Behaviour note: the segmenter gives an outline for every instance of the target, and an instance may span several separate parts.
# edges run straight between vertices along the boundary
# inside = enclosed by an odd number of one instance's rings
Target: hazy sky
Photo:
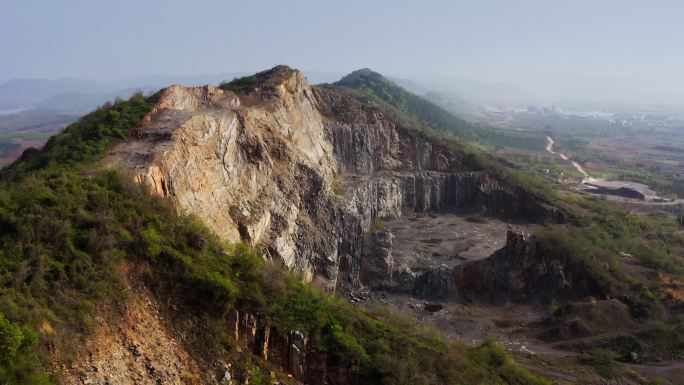
[[[621,77],[665,81],[684,78],[684,0],[566,0],[374,1],[368,0],[312,1],[108,0],[0,0],[0,79],[77,77],[111,79],[158,74],[197,74],[262,69],[281,63],[308,70],[343,72],[366,66],[389,74],[436,74],[466,78],[524,82],[528,79],[586,77]]]

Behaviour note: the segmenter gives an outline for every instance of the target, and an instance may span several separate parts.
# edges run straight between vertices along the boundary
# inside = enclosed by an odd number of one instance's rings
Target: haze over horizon
[[[136,1],[102,2],[80,0],[42,1],[11,1],[0,7],[0,34],[11,37],[0,44],[5,59],[0,64],[0,83],[15,78],[83,78],[101,80],[143,77],[151,75],[192,75],[261,70],[277,64],[286,64],[305,70],[343,74],[365,66],[390,75],[433,80],[453,78],[512,84],[539,98],[607,101],[654,104],[684,104],[683,54],[677,49],[684,40],[683,3],[669,0],[647,3],[632,0],[576,1],[566,3],[531,0],[516,1],[490,0],[476,3],[460,1],[395,2],[391,7],[379,2],[350,1],[325,4],[313,1],[282,2],[268,1],[251,2],[197,1],[190,8],[182,1]]]

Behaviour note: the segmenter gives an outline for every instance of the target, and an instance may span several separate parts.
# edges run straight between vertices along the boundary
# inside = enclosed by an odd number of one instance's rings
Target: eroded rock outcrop
[[[558,257],[553,250],[547,250],[540,247],[532,236],[514,231],[508,231],[506,246],[486,259],[458,266],[454,270],[454,278],[461,296],[475,298],[494,303],[517,302],[546,303],[555,298],[581,298],[606,292],[604,286],[592,276],[586,273],[586,270],[573,261]]]
[[[326,279],[329,286],[334,286],[338,265],[337,252],[341,234],[341,213],[334,204],[330,184],[338,170],[332,148],[325,138],[321,121],[310,86],[301,73],[286,68],[277,68],[264,76],[263,86],[243,100],[231,92],[208,86],[191,88],[173,86],[161,91],[157,105],[133,138],[115,149],[108,158],[110,162],[133,173],[136,179],[158,195],[172,199],[181,211],[197,215],[222,238],[233,242],[242,241],[260,249],[265,255],[280,261],[289,268],[311,278],[315,274]]]
[[[183,385],[205,383],[202,370],[193,356],[164,323],[163,318],[153,297],[147,293],[133,293],[133,298],[128,302],[119,304],[117,308],[102,308],[94,321],[96,334],[81,346],[80,351],[69,365],[59,372],[62,382],[66,385],[99,384],[122,385],[131,385],[135,384],[146,385],[168,384]]]
[[[450,268],[446,266],[439,266],[420,273],[403,273],[402,280],[393,286],[395,290],[431,299],[468,301],[477,300],[483,302],[496,304],[517,303],[546,303],[555,298],[581,298],[592,295],[599,295],[607,290],[596,278],[587,274],[585,270],[575,262],[558,257],[553,251],[542,249],[531,235],[515,231],[508,231],[506,245],[488,258],[457,265]]]
[[[361,282],[367,286],[372,287],[383,283],[392,279],[392,274],[394,266],[394,262],[392,254],[392,245],[394,240],[394,236],[388,229],[384,229],[372,232],[367,235],[361,262],[360,275]]]

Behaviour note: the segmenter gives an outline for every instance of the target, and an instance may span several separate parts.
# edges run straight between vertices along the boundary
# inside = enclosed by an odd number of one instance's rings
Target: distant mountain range
[[[77,113],[84,113],[106,102],[118,97],[127,98],[133,93],[139,90],[146,93],[155,91],[171,84],[182,84],[188,86],[196,86],[210,84],[218,85],[222,82],[246,75],[246,72],[227,72],[217,74],[190,76],[170,76],[158,75],[128,79],[109,81],[103,81],[71,78],[53,79],[14,79],[0,84],[0,110],[29,109],[35,108],[65,110]],[[338,80],[343,74],[311,71],[306,74],[313,83],[331,82]]]
[[[223,72],[225,73],[193,76],[168,76],[158,75],[119,80],[102,81],[72,78],[52,79],[14,79],[0,84],[0,134],[5,135],[0,141],[9,142],[18,138],[44,140],[81,116],[110,101],[120,98],[127,99],[137,91],[149,94],[172,84],[182,84],[187,86],[216,85],[245,76],[247,72]],[[477,128],[433,106],[433,103],[458,116],[471,116],[480,104],[501,103],[518,98],[524,98],[524,92],[511,86],[482,84],[450,78],[428,77],[385,77],[366,69],[347,76],[341,73],[331,72],[303,71],[311,84],[331,83],[340,82],[353,87],[361,85],[377,90],[382,90],[390,103],[399,100],[414,114],[429,116],[432,123],[459,134],[467,139],[497,141],[488,130]]]
[[[119,97],[126,98],[136,91],[150,92],[172,84],[196,85],[213,84],[231,80],[236,77],[243,76],[244,72],[235,72],[210,75],[190,76],[153,76],[129,79],[109,81],[104,81],[68,78],[58,79],[14,79],[0,84],[0,110],[4,110],[20,108],[44,108],[87,111],[107,101]]]
[[[77,114],[81,114],[89,111],[105,102],[119,97],[126,98],[138,90],[149,93],[172,84],[182,84],[188,86],[196,86],[210,84],[216,85],[248,74],[242,71],[215,74],[188,76],[173,76],[157,75],[127,79],[103,81],[72,78],[52,79],[14,79],[0,84],[0,111],[19,109],[43,109],[62,110]],[[491,84],[446,77],[432,76],[423,76],[397,77],[387,77],[397,84],[418,95],[426,96],[448,108],[457,105],[453,110],[469,108],[471,104],[504,103],[531,99],[524,90],[505,84]],[[332,83],[342,78],[345,74],[334,72],[304,71],[311,84]]]

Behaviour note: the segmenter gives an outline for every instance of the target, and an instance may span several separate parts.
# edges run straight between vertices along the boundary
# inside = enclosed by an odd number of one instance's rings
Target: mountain
[[[113,101],[118,98],[122,98],[126,99],[136,92],[150,93],[158,91],[158,87],[147,86],[149,87],[140,87],[117,90],[103,94],[92,94],[80,92],[66,92],[53,95],[37,104],[37,109],[48,109],[66,111],[71,111],[84,113],[104,104],[104,103]]]
[[[1,109],[37,107],[43,102],[43,108],[53,108],[62,105],[69,109],[84,108],[93,109],[93,102],[112,100],[117,97],[128,97],[136,90],[148,91],[157,90],[170,84],[179,84],[194,85],[215,84],[245,75],[244,71],[209,75],[187,76],[165,76],[159,75],[128,79],[100,81],[96,80],[68,78],[58,79],[12,79],[0,85],[0,105]]]
[[[14,79],[0,84],[0,105],[4,108],[25,107],[29,107],[41,102],[46,99],[59,93],[72,92],[101,93],[107,92],[108,88],[105,84],[98,82],[79,79],[64,78],[56,80],[38,79]]]
[[[415,116],[420,122],[441,132],[454,134],[462,138],[471,139],[477,138],[478,127],[470,122],[460,119],[450,113],[422,98],[405,90],[376,72],[369,69],[362,69],[351,73],[338,81],[334,85],[371,93],[390,105],[397,107],[401,111],[411,116]]]
[[[432,91],[442,93],[451,93],[456,94],[461,98],[463,98],[476,105],[516,105],[539,104],[543,102],[538,95],[522,87],[502,82],[489,82],[453,77],[434,75],[417,75],[409,77],[411,80],[422,85],[426,88]]]
[[[466,382],[484,376],[493,380],[504,378],[489,368],[502,368],[510,376],[545,384],[512,362],[460,361],[476,354],[507,354],[491,341],[476,348],[461,347],[456,355],[446,355],[444,342],[418,337],[314,289],[313,285],[343,296],[361,286],[362,237],[372,220],[407,208],[418,212],[460,204],[542,218],[559,216],[554,208],[525,197],[522,189],[495,184],[486,172],[467,171],[470,163],[444,147],[426,142],[409,129],[389,126],[393,121],[346,95],[322,88],[312,88],[300,72],[282,66],[217,88],[173,86],[147,98],[140,95],[89,114],[50,140],[41,151],[30,150],[2,172],[2,189],[17,199],[2,201],[1,220],[5,235],[0,260],[14,278],[5,283],[0,302],[1,324],[17,343],[10,346],[12,359],[2,365],[5,378],[37,378],[40,356],[46,369],[68,384],[85,382],[208,383],[238,381],[256,384],[269,378],[285,382],[360,384],[434,378],[427,383]],[[356,121],[369,122],[362,134],[371,147],[364,148],[349,134]],[[431,193],[458,182],[470,193],[442,196]],[[403,185],[411,180],[415,185],[411,191],[426,190],[410,198]],[[23,229],[51,228],[35,238]],[[67,369],[51,365],[62,360],[71,356]],[[393,363],[411,360],[411,368],[400,369]],[[344,171],[369,173],[362,181]],[[530,206],[530,210],[507,204],[515,200]],[[394,138],[382,154],[383,137]],[[512,196],[503,202],[491,200],[499,194]],[[457,371],[437,370],[446,362]],[[396,169],[397,175],[385,175],[382,169]],[[23,250],[23,257],[15,258],[12,250]],[[51,267],[22,270],[22,266],[43,266]],[[19,303],[33,304],[16,312]],[[255,256],[253,249],[271,263]]]
[[[412,80],[391,76],[386,76],[386,78],[402,88],[414,94],[419,95],[424,95],[432,91],[432,90],[420,83]]]
[[[32,107],[48,109],[91,110],[107,101],[111,101],[118,97],[127,98],[133,93],[137,91],[149,92],[156,91],[171,84],[182,84],[188,86],[196,86],[226,82],[247,75],[245,71],[238,71],[213,74],[186,76],[156,75],[126,79],[101,81],[95,80],[69,78],[57,79],[12,79],[0,85],[0,109],[28,108]],[[330,72],[307,71],[307,76],[314,83],[321,83],[330,82],[340,78],[343,74]]]
[[[427,100],[436,105],[458,116],[461,114],[472,111],[476,108],[471,101],[454,91],[443,91],[441,86],[433,86],[436,88],[431,88],[418,81],[408,79],[393,77],[387,77],[387,79],[404,89]]]
[[[461,118],[454,113],[454,109],[465,106],[466,102],[450,93],[442,94],[429,93],[424,96],[419,96],[408,91],[378,73],[367,68],[350,73],[333,85],[354,90],[362,93],[371,94],[402,114],[404,119],[413,120],[412,124],[420,126],[422,130],[432,130],[441,135],[451,136],[452,140],[457,140],[491,148],[502,146],[508,146],[518,148],[544,148],[544,138],[510,130],[504,130],[482,123],[476,123]]]
[[[521,175],[457,138],[458,132],[477,134],[478,127],[455,117],[370,70],[356,71],[333,85],[311,86],[301,71],[281,66],[212,87],[169,86],[150,96],[138,95],[91,112],[49,140],[41,150],[30,149],[0,174],[0,379],[9,383],[61,383],[281,384],[548,384],[552,381],[603,384],[603,374],[625,369],[634,352],[643,361],[670,360],[681,351],[678,290],[681,242],[673,230],[678,225],[629,214],[596,199],[556,190],[529,175]],[[525,339],[525,348],[511,348],[513,338]],[[642,383],[636,373],[627,383]]]
[[[458,94],[446,91],[430,91],[425,94],[425,98],[429,101],[455,114],[469,112],[474,110],[473,104]]]
[[[161,92],[159,103],[163,108],[146,129],[138,134],[139,139],[116,147],[107,162],[126,170],[160,196],[172,199],[182,210],[205,218],[206,224],[220,237],[233,242],[242,241],[260,250],[270,259],[280,261],[289,268],[324,285],[329,290],[357,283],[360,256],[353,246],[362,243],[360,229],[367,228],[379,218],[399,215],[406,210],[423,211],[451,207],[472,207],[508,216],[553,221],[561,214],[515,187],[496,186],[491,177],[476,164],[442,146],[434,146],[406,128],[383,128],[391,119],[375,118],[353,99],[341,95],[329,88],[311,88],[301,73],[290,69],[278,68],[237,82],[248,85],[236,88],[235,83],[222,86],[226,90],[239,90],[257,99],[248,103],[220,89],[172,87]],[[339,208],[331,188],[336,180],[349,195],[348,209]],[[267,94],[282,103],[269,103],[281,109],[264,113],[257,107]],[[347,125],[363,119],[369,128],[351,133]],[[294,207],[291,199],[302,191],[310,191],[311,197],[298,199]],[[340,106],[352,112],[349,117],[338,115]],[[348,258],[346,270],[340,271],[341,256]],[[261,127],[284,127],[277,131],[264,131]],[[184,147],[180,141],[196,143],[192,148]],[[169,127],[183,127],[169,136]],[[344,173],[351,173],[354,178],[345,179]],[[209,132],[201,127],[217,127]],[[219,159],[210,154],[225,154]],[[207,110],[215,117],[207,117]],[[148,159],[142,162],[129,160]]]

